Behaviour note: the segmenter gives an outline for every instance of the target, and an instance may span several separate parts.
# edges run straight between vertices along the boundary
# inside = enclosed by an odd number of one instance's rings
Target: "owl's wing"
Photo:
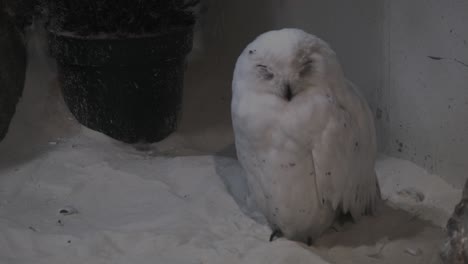
[[[319,199],[323,203],[330,202],[334,209],[340,209],[344,212],[350,212],[356,218],[373,211],[379,192],[374,166],[376,153],[375,130],[371,113],[366,103],[357,96],[355,102],[348,107],[341,105],[332,108],[322,133],[314,139],[311,147],[316,177],[316,186]]]

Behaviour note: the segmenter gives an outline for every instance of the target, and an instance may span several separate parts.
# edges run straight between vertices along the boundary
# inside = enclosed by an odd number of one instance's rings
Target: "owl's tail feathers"
[[[380,207],[383,202],[381,195],[381,192],[380,187],[377,180],[376,181],[376,189],[375,196],[374,198],[369,200],[369,204],[367,205],[365,210],[364,213],[366,215],[370,215],[374,216],[378,214],[379,210]]]
[[[353,219],[357,221],[363,216],[370,215],[378,215],[379,208],[382,203],[380,187],[375,173],[374,172],[375,178],[370,178],[368,184],[361,185],[360,188],[355,189],[355,198],[354,203],[348,203],[347,208],[345,207],[343,213],[350,212]]]
[[[378,215],[379,209],[383,203],[383,201],[381,195],[380,185],[379,185],[377,177],[375,177],[375,188],[374,190],[370,192],[368,202],[363,212],[363,215],[369,215],[374,216]]]

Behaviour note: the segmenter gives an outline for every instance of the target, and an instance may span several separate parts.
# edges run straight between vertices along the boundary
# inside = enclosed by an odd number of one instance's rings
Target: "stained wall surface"
[[[381,134],[383,150],[393,156],[410,160],[441,176],[450,183],[461,188],[468,175],[468,26],[468,2],[457,0],[438,1],[434,0],[425,0],[407,1],[386,1],[383,44],[384,48],[384,86],[379,98],[379,114],[380,118],[379,123]]]

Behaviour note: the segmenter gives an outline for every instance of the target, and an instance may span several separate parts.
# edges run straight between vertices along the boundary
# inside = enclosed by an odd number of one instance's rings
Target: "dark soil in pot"
[[[107,36],[81,37],[72,34],[49,32],[49,44],[51,53],[57,60],[59,68],[59,75],[65,101],[72,113],[80,123],[94,130],[99,131],[123,142],[132,143],[143,141],[148,142],[155,142],[163,139],[176,129],[181,107],[185,58],[192,46],[193,30],[191,26],[174,28],[163,33],[159,34],[135,36],[129,36],[125,38],[114,38]]]

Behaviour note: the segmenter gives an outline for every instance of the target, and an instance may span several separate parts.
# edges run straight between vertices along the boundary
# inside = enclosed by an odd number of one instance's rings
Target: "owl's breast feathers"
[[[345,212],[350,211],[354,217],[358,218],[365,212],[374,208],[378,190],[374,167],[376,153],[375,138],[372,116],[363,99],[350,87],[346,92],[346,96],[339,97],[335,94],[311,92],[298,95],[290,102],[281,101],[274,96],[255,94],[240,98],[239,103],[233,109],[233,118],[236,119],[235,125],[236,135],[241,135],[250,146],[252,152],[280,151],[287,155],[294,153],[302,156],[310,153],[312,157],[308,161],[314,168],[315,174],[317,199],[324,203],[330,202],[336,210],[340,206]]]

